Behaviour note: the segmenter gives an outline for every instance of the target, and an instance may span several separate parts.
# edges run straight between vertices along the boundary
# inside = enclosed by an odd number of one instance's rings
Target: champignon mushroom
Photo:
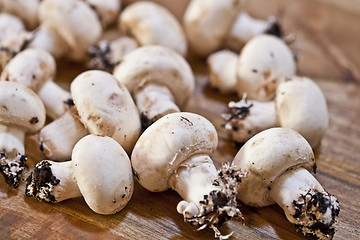
[[[195,87],[195,82],[193,73],[189,65],[181,55],[171,49],[161,46],[143,46],[131,52],[124,57],[122,62],[114,70],[113,75],[117,80],[127,86],[134,99],[141,114],[143,127],[145,128],[158,119],[166,114],[180,111],[187,103],[191,97]]]
[[[34,29],[38,24],[38,10],[40,2],[40,0],[0,0],[0,12],[6,12],[14,15],[20,18],[25,24],[29,29]]]
[[[134,37],[140,46],[149,45],[161,45],[172,49],[183,56],[185,56],[187,52],[187,41],[181,25],[170,11],[156,3],[145,1],[142,1],[131,4],[123,10],[119,17],[118,24],[121,31],[127,35]]]
[[[237,76],[237,92],[240,97],[246,92],[249,99],[259,100],[262,101],[270,100],[274,97],[277,86],[285,77],[290,77],[294,75],[296,71],[296,67],[294,57],[289,47],[285,43],[284,41],[276,37],[269,35],[260,35],[253,38],[245,45],[240,54],[237,63],[237,68],[236,72]]]
[[[45,109],[39,97],[31,90],[19,83],[13,82],[0,82],[0,163],[1,172],[4,176],[6,181],[11,187],[16,188],[20,185],[20,178],[25,166],[26,158],[24,144],[25,133],[33,133],[39,131],[45,122]]]
[[[69,109],[69,103],[71,99],[70,92],[65,90],[51,80],[55,79],[56,65],[54,58],[46,51],[39,49],[25,49],[25,50],[17,54],[5,67],[0,77],[0,81],[8,81],[19,82],[37,93],[44,104],[47,115],[54,119],[60,117],[65,111]]]
[[[141,127],[139,114],[129,92],[124,85],[116,81],[112,75],[106,72],[97,70],[92,70],[81,73],[71,82],[71,93],[75,105],[65,114],[44,127],[40,132],[40,147],[48,158],[59,160],[65,160],[70,158],[72,149],[78,140],[90,133],[102,136],[108,136],[114,138],[130,154],[131,151],[140,133]]]
[[[229,50],[221,50],[210,55],[207,59],[207,63],[209,67],[210,75],[210,86],[214,88],[219,90],[223,94],[236,93],[236,87],[237,83],[236,74],[236,67],[238,58],[237,54]]]
[[[336,198],[328,193],[324,189],[311,173],[316,171],[316,166],[313,151],[307,141],[299,134],[291,129],[281,128],[272,128],[259,133],[246,142],[236,155],[232,163],[233,167],[248,171],[248,177],[243,179],[242,183],[238,185],[238,198],[246,204],[256,207],[261,207],[270,205],[276,203],[283,209],[288,220],[292,223],[306,235],[311,235],[315,236],[319,239],[331,239],[335,232],[333,225],[335,221],[335,217],[339,214],[339,204]]]
[[[133,178],[130,160],[121,145],[111,138],[92,135],[88,135],[77,142],[72,152],[71,161],[63,162],[55,162],[47,160],[43,160],[35,166],[34,170],[27,180],[26,191],[26,196],[30,197],[34,197],[39,200],[47,202],[57,203],[67,199],[83,196],[89,207],[95,212],[101,214],[114,214],[124,208],[131,198],[133,191]]]
[[[240,98],[245,92],[249,99],[264,101],[270,100],[274,97],[277,85],[286,77],[289,77],[295,74],[296,68],[294,57],[290,49],[282,39],[269,35],[258,35],[246,43],[246,44],[237,58],[235,53],[228,50],[224,50],[216,52],[210,55],[207,60],[211,73],[210,86],[217,88],[223,93],[228,93],[237,92]]]
[[[283,35],[278,23],[273,18],[269,18],[269,21],[258,20],[251,18],[248,14],[239,12],[242,8],[241,0],[224,0],[220,1],[216,0],[192,0],[189,4],[184,15],[183,24],[191,48],[197,55],[206,56],[214,51],[218,50],[224,44],[236,51],[239,51],[243,44],[256,35],[264,33],[276,34],[279,36]]]
[[[318,146],[329,124],[329,120],[326,100],[321,90],[313,80],[305,77],[295,76],[288,78],[278,86],[276,93],[276,97],[274,101],[263,102],[248,100],[244,98],[240,101],[236,103],[230,101],[229,106],[232,110],[232,113],[223,115],[226,120],[225,128],[231,133],[234,141],[240,142],[244,142],[257,133],[261,131],[272,127],[279,126],[292,129],[300,133],[310,144],[314,149]]]
[[[184,112],[178,112],[169,114],[159,119],[145,130],[138,140],[133,150],[131,157],[132,166],[136,178],[143,187],[152,192],[156,192],[165,191],[170,188],[174,189],[184,200],[180,202],[177,207],[178,212],[183,214],[185,221],[195,225],[199,225],[201,229],[208,226],[214,229],[217,237],[223,237],[216,227],[233,217],[242,216],[239,210],[236,206],[236,202],[234,198],[236,194],[235,189],[236,184],[241,181],[241,178],[244,174],[240,171],[221,171],[217,177],[217,172],[212,160],[210,157],[214,152],[217,146],[218,140],[217,132],[212,124],[205,118],[197,114]]]

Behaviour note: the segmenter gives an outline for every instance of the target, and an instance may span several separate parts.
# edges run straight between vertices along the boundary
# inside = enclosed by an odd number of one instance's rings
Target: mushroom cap
[[[169,187],[168,178],[174,174],[181,164],[193,155],[202,154],[212,155],[217,147],[218,141],[217,133],[213,125],[205,118],[197,114],[184,112],[179,112],[166,115],[161,118],[148,127],[139,138],[133,150],[131,157],[132,166],[136,176],[140,184],[149,191],[155,192],[166,191]]]
[[[54,59],[47,51],[33,48],[29,48],[22,51],[15,56],[5,67],[1,74],[0,81],[11,81],[18,82],[22,84],[36,92],[39,91],[46,82],[53,79],[56,71],[56,64]]]
[[[124,85],[116,81],[112,75],[106,72],[97,70],[91,70],[82,73],[75,78],[71,84],[71,93],[81,121],[90,133],[102,136],[108,136],[114,138],[129,153],[130,153],[137,139],[140,134],[141,126],[139,114],[135,104],[129,92]]]
[[[195,87],[195,81],[193,73],[190,66],[182,56],[176,52],[168,48],[160,46],[143,46],[127,54],[122,61],[114,70],[113,74],[118,81],[126,85],[132,95],[135,96],[138,91],[147,84],[152,83],[168,87],[175,99],[177,105],[181,108],[185,106],[192,95]]]
[[[319,144],[329,124],[329,119],[326,101],[325,97],[318,85],[310,79],[305,77],[293,76],[295,77],[288,78],[278,86],[275,102],[276,102],[277,116],[279,122],[282,127],[293,129],[302,135],[310,144],[314,148]]]
[[[159,45],[171,48],[183,56],[187,54],[187,42],[184,31],[179,23],[172,13],[164,7],[156,3],[143,1],[142,1],[131,4],[123,10],[118,20],[118,24],[121,29],[121,31],[135,38],[141,46],[146,45]]]
[[[241,7],[241,0],[192,0],[189,4],[184,14],[183,25],[192,51],[201,56],[205,56],[218,49],[223,42],[225,37],[230,30],[237,15],[240,11]]]
[[[289,47],[281,39],[271,35],[262,34],[251,39],[243,48],[239,56],[237,64],[237,91],[240,98],[246,92],[249,99],[264,101],[271,100],[275,95],[277,85],[286,77],[289,77],[295,74],[296,68],[294,57]]]
[[[27,132],[31,132],[31,133],[39,131],[44,125],[46,117],[45,107],[39,97],[30,89],[17,82],[0,82],[0,123],[15,126],[23,129]]]
[[[102,32],[101,24],[95,12],[90,8],[88,4],[82,1],[74,0],[64,0],[60,1],[56,0],[45,0],[40,4],[39,13],[40,21],[45,24],[56,30],[57,33],[63,38],[70,48],[68,52],[73,60],[80,60],[84,59],[88,48],[98,40]]]
[[[94,211],[100,214],[113,214],[123,209],[131,198],[133,191],[133,178],[130,160],[123,148],[116,141],[109,137],[103,137],[92,135],[88,135],[77,142],[72,153],[73,173],[81,193],[89,207]]]
[[[265,206],[275,203],[268,194],[271,189],[272,184],[284,173],[294,168],[303,167],[311,171],[315,168],[315,161],[313,152],[311,147],[307,141],[300,134],[293,130],[285,128],[271,128],[257,134],[247,141],[242,147],[236,155],[232,163],[233,166],[248,172],[247,178],[243,178],[241,183],[238,188],[238,198],[246,204],[258,207]]]

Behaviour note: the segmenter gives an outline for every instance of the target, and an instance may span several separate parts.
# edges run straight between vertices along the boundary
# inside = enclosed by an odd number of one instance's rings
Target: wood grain
[[[318,168],[317,177],[327,191],[339,198],[341,209],[336,226],[337,230],[334,239],[341,240],[358,239],[360,235],[360,109],[360,5],[359,1],[349,0],[345,1],[303,0],[292,1],[284,0],[260,1],[260,0],[247,1],[246,7],[252,15],[264,19],[271,14],[277,15],[287,32],[296,35],[296,41],[292,46],[300,52],[298,64],[298,74],[313,78],[325,93],[330,115],[330,126],[319,148],[315,150]],[[120,213],[110,216],[97,215],[89,209],[82,198],[72,199],[56,204],[46,204],[24,196],[24,184],[17,190],[9,189],[0,177],[0,239],[213,239],[213,232],[209,229],[198,232],[196,228],[183,222],[182,217],[176,210],[176,205],[182,199],[174,192],[150,193],[136,183],[134,194],[130,202]],[[238,99],[236,95],[223,96],[208,86],[209,79],[208,70],[204,60],[189,56],[189,61],[196,76],[196,92],[185,110],[198,113],[212,121],[219,133],[219,147],[213,158],[217,165],[232,160],[240,147],[233,144],[221,127],[222,121],[220,114],[226,111],[228,101]],[[276,205],[263,208],[253,208],[243,205],[241,209],[246,221],[232,220],[219,229],[224,233],[234,232],[233,239],[309,239],[295,231],[294,226],[287,221],[281,209]],[[84,65],[58,61],[57,83],[68,89],[72,78],[86,69]],[[44,158],[37,145],[36,136],[27,136],[26,147],[30,169],[35,163]],[[180,18],[189,0],[165,1],[157,0],[163,3]]]

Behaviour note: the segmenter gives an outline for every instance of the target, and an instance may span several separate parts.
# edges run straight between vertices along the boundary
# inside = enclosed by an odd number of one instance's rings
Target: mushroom
[[[53,82],[56,70],[56,64],[54,58],[46,51],[39,49],[25,49],[25,50],[17,54],[5,67],[0,77],[0,81],[8,81],[19,82],[37,93],[44,104],[47,113],[53,120],[59,117],[70,107],[68,103],[71,103],[71,96],[69,92],[61,88],[60,86]]]
[[[40,142],[40,147],[46,156],[51,159],[61,160],[65,160],[70,158],[72,150],[77,141],[89,133],[102,136],[108,136],[113,138],[130,154],[131,151],[140,133],[141,127],[139,114],[129,92],[125,86],[117,82],[112,75],[106,72],[97,70],[90,70],[82,73],[75,78],[71,84],[71,93],[75,105],[62,116],[44,127],[40,132],[39,136]]]
[[[245,204],[256,207],[261,207],[270,205],[276,203],[283,209],[288,220],[306,235],[310,235],[315,236],[319,239],[331,239],[335,231],[333,225],[335,221],[335,217],[339,215],[339,204],[336,198],[325,191],[321,185],[311,173],[316,171],[316,166],[313,152],[311,147],[305,139],[295,131],[287,128],[272,128],[259,133],[246,142],[236,155],[232,163],[234,168],[242,169],[248,171],[248,177],[243,179],[242,183],[238,185],[238,198]]]
[[[173,14],[167,9],[156,3],[145,1],[141,1],[128,5],[122,12],[119,17],[118,22],[119,27],[124,34],[134,37],[140,46],[149,45],[161,45],[172,49],[182,55],[185,56],[187,52],[187,42],[185,34],[181,26]]]
[[[124,208],[131,198],[133,191],[133,178],[130,160],[121,145],[111,138],[92,135],[88,135],[77,142],[72,152],[71,161],[63,162],[56,162],[48,160],[44,160],[36,165],[33,172],[27,179],[27,183],[25,192],[27,197],[34,197],[39,200],[53,203],[57,203],[67,199],[79,197],[83,196],[88,206],[95,212],[101,214],[114,214]]]
[[[0,0],[0,12],[6,12],[14,15],[20,18],[25,24],[29,29],[34,29],[38,24],[38,10],[40,2],[40,0]]]
[[[219,90],[223,94],[236,93],[236,87],[237,83],[236,74],[236,68],[238,56],[237,54],[229,50],[221,50],[210,55],[207,59],[207,63],[209,67],[210,75],[210,86],[214,88]]]
[[[189,65],[181,55],[171,49],[161,46],[143,46],[131,52],[124,57],[122,62],[115,67],[113,74],[116,79],[127,87],[132,95],[141,114],[143,127],[145,128],[158,119],[166,114],[174,112],[179,112],[187,103],[191,97],[195,86],[195,82],[193,73]]]
[[[282,31],[278,23],[272,17],[267,21],[253,19],[248,14],[241,12],[242,6],[241,0],[224,0],[220,1],[216,0],[192,0],[189,4],[185,12],[183,21],[185,32],[191,48],[198,56],[205,56],[217,50],[224,45],[238,52],[242,46],[251,38],[259,34],[266,33],[275,34],[282,37]]]
[[[290,48],[286,45],[284,41],[276,37],[269,35],[260,35],[253,38],[245,45],[240,54],[238,59],[236,72],[237,76],[237,92],[240,97],[246,92],[247,96],[251,99],[263,101],[270,100],[274,97],[277,85],[286,77],[290,77],[294,75],[296,71],[296,67],[294,58]]]
[[[284,41],[271,35],[266,35],[262,34],[255,37],[248,41],[237,58],[234,53],[227,50],[220,51],[212,54],[208,57],[208,64],[211,72],[210,85],[221,90],[219,91],[226,93],[237,92],[240,97],[245,93],[249,99],[264,101],[270,100],[274,97],[277,85],[286,77],[290,77],[294,75],[296,71],[296,66],[293,54]]]
[[[134,175],[140,184],[146,189],[152,192],[158,192],[165,191],[170,188],[176,191],[184,200],[177,205],[177,211],[183,215],[185,221],[197,225],[202,229],[208,226],[214,229],[217,237],[224,239],[229,236],[222,236],[217,227],[231,218],[241,216],[235,200],[236,190],[236,186],[244,175],[241,171],[234,171],[228,168],[217,175],[217,171],[210,156],[213,154],[217,146],[218,140],[217,132],[214,127],[206,118],[194,113],[179,112],[169,114],[159,119],[145,130],[138,140],[132,152],[131,159]]]
[[[0,163],[1,172],[4,176],[6,181],[11,187],[16,188],[20,185],[20,178],[25,166],[26,157],[24,143],[25,133],[35,133],[41,129],[45,122],[45,110],[43,104],[38,96],[31,90],[21,84],[14,82],[0,82]]]
[[[321,90],[314,81],[306,77],[292,76],[294,77],[288,78],[278,86],[276,93],[276,97],[274,101],[263,102],[252,100],[247,100],[246,97],[236,103],[230,101],[229,106],[232,110],[232,114],[224,114],[223,116],[226,120],[225,127],[232,135],[233,140],[240,142],[244,142],[257,133],[261,131],[272,127],[279,126],[292,129],[301,134],[310,144],[314,149],[318,146],[329,124],[329,119],[326,100]]]

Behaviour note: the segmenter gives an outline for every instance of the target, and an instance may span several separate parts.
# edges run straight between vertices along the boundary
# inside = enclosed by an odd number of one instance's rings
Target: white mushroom
[[[189,4],[184,15],[183,24],[191,49],[197,54],[201,56],[205,56],[217,50],[222,46],[229,47],[235,51],[239,51],[243,44],[253,37],[259,34],[266,33],[274,34],[278,36],[282,36],[282,32],[277,22],[270,18],[269,21],[258,20],[251,18],[248,14],[241,12],[242,6],[242,0],[192,0]]]
[[[219,51],[214,53],[209,56],[207,61],[209,66],[211,75],[210,82],[211,86],[219,89],[223,93],[228,93],[237,92],[240,98],[245,92],[249,99],[264,101],[270,100],[274,97],[277,85],[286,77],[289,77],[295,74],[296,68],[294,57],[290,49],[282,39],[269,35],[258,35],[246,43],[244,47],[237,58],[234,52],[226,50]]]
[[[217,89],[224,94],[232,93],[236,93],[237,87],[236,68],[237,64],[238,56],[237,54],[229,50],[221,50],[210,55],[207,59],[207,63],[209,67],[210,75],[210,86]]]
[[[25,50],[17,54],[5,67],[0,77],[0,81],[8,81],[19,82],[37,93],[44,104],[47,114],[53,119],[60,117],[65,111],[69,109],[69,103],[71,99],[70,92],[65,90],[53,82],[56,70],[56,64],[54,58],[46,51],[39,49],[25,49]]]
[[[162,117],[146,129],[137,141],[131,156],[131,160],[135,176],[141,185],[148,190],[154,192],[165,191],[170,188],[174,189],[184,200],[180,202],[177,207],[178,212],[183,214],[185,221],[195,225],[199,225],[201,229],[208,226],[214,229],[217,237],[224,238],[216,228],[221,224],[231,218],[241,216],[240,212],[236,205],[235,197],[236,193],[235,188],[237,183],[240,182],[243,175],[240,171],[236,172],[230,169],[220,172],[218,177],[216,169],[210,156],[213,154],[217,146],[218,140],[217,132],[214,127],[208,120],[201,116],[193,113],[180,112],[178,113],[172,113]]]
[[[174,51],[168,48],[160,46],[143,46],[133,51],[126,55],[121,63],[114,70],[113,75],[118,81],[126,85],[133,97],[142,116],[142,122],[144,127],[146,127],[158,119],[166,114],[179,111],[184,108],[191,97],[195,87],[195,82],[193,73],[189,65],[181,55]]]
[[[310,144],[314,148],[318,146],[329,124],[329,119],[326,100],[321,90],[314,81],[305,77],[296,76],[288,78],[278,86],[276,93],[275,101],[261,102],[244,98],[240,101],[236,103],[230,101],[229,106],[232,110],[232,113],[222,115],[226,120],[225,128],[229,130],[232,135],[233,140],[239,142],[244,142],[257,133],[261,131],[272,127],[279,126],[292,129],[300,133]]]
[[[69,49],[64,49],[64,55],[66,52],[71,59],[80,61],[85,58],[87,49],[98,40],[102,32],[102,27],[96,12],[90,8],[88,4],[82,1],[74,0],[64,0],[60,1],[56,0],[45,0],[40,4],[39,15],[41,25],[45,25],[55,32],[66,44]],[[54,44],[53,45],[54,50],[59,47]]]
[[[26,191],[26,195],[47,202],[57,203],[67,199],[83,196],[89,207],[95,212],[101,214],[114,214],[124,208],[131,198],[133,191],[133,178],[130,160],[123,148],[116,141],[109,137],[103,137],[92,135],[88,135],[81,139],[74,147],[70,161],[64,162],[56,162],[44,160],[37,164],[33,172],[27,179]]]
[[[311,235],[315,236],[319,239],[332,239],[335,231],[333,227],[335,221],[335,217],[339,214],[339,204],[336,198],[325,191],[321,185],[310,172],[315,172],[316,166],[313,151],[307,141],[299,134],[291,129],[281,128],[273,128],[264,131],[256,135],[246,142],[236,155],[232,163],[233,167],[248,171],[248,177],[243,179],[242,183],[238,185],[238,198],[246,204],[256,207],[261,207],[270,205],[276,203],[283,209],[288,220],[298,228],[306,235]]]
[[[69,111],[59,118],[44,127],[40,132],[40,147],[48,158],[59,160],[65,160],[70,158],[72,149],[76,142],[84,136],[90,133],[102,136],[108,136],[114,138],[130,154],[131,151],[140,133],[141,127],[139,114],[129,92],[124,85],[116,81],[112,75],[106,72],[96,70],[92,70],[81,73],[71,82],[71,93],[75,105]]]
[[[123,33],[135,38],[140,46],[149,45],[161,45],[172,49],[182,55],[185,56],[187,52],[187,41],[185,35],[181,26],[173,14],[167,9],[156,3],[145,1],[141,1],[132,4],[125,8],[120,15],[118,22],[119,27]]]
[[[0,82],[0,154],[0,166],[1,172],[4,176],[6,181],[11,187],[16,188],[19,186],[21,174],[24,169],[26,160],[24,144],[25,133],[33,133],[39,131],[45,123],[45,109],[39,97],[31,90],[19,83],[13,82]]]
[[[38,10],[40,2],[40,0],[0,0],[0,12],[6,12],[14,15],[21,19],[29,29],[34,29],[38,24]]]
[[[240,97],[246,92],[249,99],[251,99],[263,101],[270,100],[274,97],[277,86],[285,77],[290,77],[295,74],[296,70],[295,60],[291,51],[284,41],[276,37],[269,35],[259,35],[259,36],[252,38],[244,47],[240,53],[237,63],[237,68],[236,72],[237,76],[237,92]]]

